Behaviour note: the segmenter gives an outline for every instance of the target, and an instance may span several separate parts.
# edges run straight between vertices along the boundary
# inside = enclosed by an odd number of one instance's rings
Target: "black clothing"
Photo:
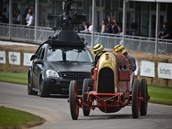
[[[112,25],[111,24],[107,24],[106,27],[106,33],[112,33]]]
[[[120,32],[119,27],[116,23],[115,25],[112,25],[112,31],[114,34],[118,34]]]
[[[125,54],[126,57],[129,61],[131,65],[131,68],[133,72],[136,70],[136,63],[135,58],[127,54]]]
[[[162,38],[161,37],[166,35],[169,34],[170,36],[170,31],[166,28],[161,28],[158,38]],[[169,38],[169,37],[168,36],[168,38]]]
[[[96,53],[95,59],[92,65],[91,72],[92,76],[93,74],[94,68],[95,68],[98,61],[102,54],[106,52],[104,51],[99,52],[97,55]]]

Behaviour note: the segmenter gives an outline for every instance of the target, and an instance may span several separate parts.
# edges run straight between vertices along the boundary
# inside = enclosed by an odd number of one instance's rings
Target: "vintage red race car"
[[[99,108],[102,112],[107,113],[111,113],[119,111],[122,108],[126,106],[131,106],[133,119],[134,118],[138,118],[140,111],[140,115],[146,115],[147,113],[147,109],[149,97],[148,92],[147,85],[147,81],[144,79],[138,80],[131,68],[131,67],[130,63],[127,58],[123,55],[110,52],[105,52],[100,58],[94,70],[92,78],[88,78],[84,79],[82,92],[82,96],[78,94],[78,89],[77,82],[74,80],[71,81],[69,87],[69,100],[70,110],[71,116],[73,120],[77,120],[79,115],[79,108],[83,108],[83,115],[85,116],[89,116],[91,108],[92,109]]]

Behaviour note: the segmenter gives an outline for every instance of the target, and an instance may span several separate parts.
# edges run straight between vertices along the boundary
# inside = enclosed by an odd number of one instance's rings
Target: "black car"
[[[56,37],[53,37],[44,43],[40,45],[35,54],[31,57],[32,65],[29,69],[28,76],[28,86],[27,90],[29,95],[36,95],[38,92],[41,97],[46,97],[50,95],[51,94],[64,94],[68,95],[69,89],[69,84],[71,80],[77,80],[80,93],[81,93],[82,89],[82,85],[84,78],[88,78],[90,77],[93,58],[91,53],[87,47],[79,37],[74,31],[66,30],[61,31]]]

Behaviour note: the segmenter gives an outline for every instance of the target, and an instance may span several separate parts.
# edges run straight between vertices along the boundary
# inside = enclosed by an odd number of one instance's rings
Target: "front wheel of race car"
[[[84,103],[88,105],[87,101],[87,97],[90,85],[90,79],[84,79],[82,93],[82,99]],[[89,116],[90,112],[90,108],[88,106],[84,106],[83,108],[83,112],[84,116]]]
[[[133,84],[132,97],[132,114],[133,118],[138,118],[139,114],[139,102],[138,98],[139,94],[139,87],[140,81],[139,80],[135,80]]]
[[[141,94],[143,98],[142,103],[141,101],[140,114],[142,115],[146,115],[147,114],[147,110],[148,98],[147,84],[147,81],[144,79],[141,80],[141,86],[140,84],[141,88]]]
[[[73,80],[70,82],[69,89],[69,98],[70,110],[71,116],[73,120],[77,120],[79,115],[79,101],[77,97],[78,93],[78,88],[77,84],[75,80]]]

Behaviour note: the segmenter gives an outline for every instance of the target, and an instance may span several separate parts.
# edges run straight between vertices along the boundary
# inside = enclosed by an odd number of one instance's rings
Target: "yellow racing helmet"
[[[127,50],[123,47],[125,46],[118,44],[120,45],[116,45],[113,50],[115,53],[127,54]]]
[[[102,51],[103,51],[104,48],[103,45],[99,44],[97,44],[93,47],[93,51],[95,55],[96,54]]]

